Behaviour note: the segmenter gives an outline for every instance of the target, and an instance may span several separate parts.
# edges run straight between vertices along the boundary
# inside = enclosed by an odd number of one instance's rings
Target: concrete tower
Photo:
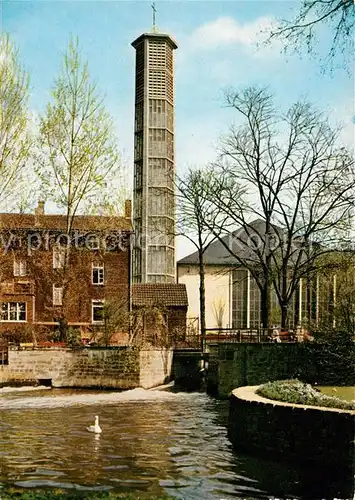
[[[155,32],[146,33],[137,38],[132,44],[136,51],[135,106],[134,169],[133,219],[135,234],[133,246],[133,262],[132,277],[134,283],[175,283],[175,240],[174,236],[175,212],[174,180],[175,174],[174,151],[174,89],[173,52],[178,46],[169,35]]]

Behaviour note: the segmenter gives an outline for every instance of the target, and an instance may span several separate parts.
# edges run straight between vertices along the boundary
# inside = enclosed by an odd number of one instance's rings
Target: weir
[[[156,387],[174,380],[176,387],[180,390],[193,391],[204,389],[205,373],[204,366],[208,356],[195,349],[152,349],[141,350],[124,347],[119,348],[43,349],[21,350],[9,348],[8,365],[0,366],[0,388],[8,385],[19,386],[42,385],[57,388],[71,387],[82,388],[98,388],[128,390],[138,387],[142,387],[147,389]]]
[[[13,385],[31,385],[35,384],[50,385],[54,387],[99,388],[126,390],[138,387],[149,388],[158,386],[171,381],[173,351],[169,349],[144,349],[140,350],[128,347],[110,348],[95,348],[68,349],[64,348],[52,349],[37,349],[27,350],[9,349],[8,358],[8,364],[0,367],[0,386]]]

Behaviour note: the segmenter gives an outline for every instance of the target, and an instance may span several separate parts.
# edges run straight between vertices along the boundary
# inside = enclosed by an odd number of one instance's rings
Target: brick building
[[[0,334],[34,329],[35,331],[54,330],[57,326],[59,317],[64,314],[68,324],[78,327],[84,332],[89,332],[102,322],[102,316],[104,301],[113,301],[123,304],[128,308],[130,292],[130,251],[131,217],[130,202],[126,202],[124,217],[82,216],[75,217],[70,238],[70,250],[67,254],[66,247],[68,240],[66,226],[67,220],[64,215],[44,214],[44,203],[40,203],[34,214],[0,214]],[[63,285],[63,267],[67,269],[65,277],[65,291]],[[65,259],[68,255],[68,266]]]

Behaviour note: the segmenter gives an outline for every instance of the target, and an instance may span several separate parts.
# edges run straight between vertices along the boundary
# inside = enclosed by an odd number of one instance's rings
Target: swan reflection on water
[[[94,436],[94,446],[93,450],[95,454],[96,453],[99,451],[100,447],[100,435],[99,433],[95,433]]]

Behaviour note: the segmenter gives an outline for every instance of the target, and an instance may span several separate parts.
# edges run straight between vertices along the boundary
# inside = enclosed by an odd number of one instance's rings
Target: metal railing
[[[206,331],[206,343],[211,343],[215,342],[219,343],[223,342],[228,343],[241,343],[245,342],[250,343],[275,342],[294,342],[296,338],[293,331],[279,331],[276,336],[271,329],[253,329],[213,328],[208,328]]]
[[[200,349],[201,347],[201,335],[199,334],[195,334],[191,335],[186,335],[185,338],[181,338],[175,339],[172,341],[172,345],[174,349]]]
[[[207,328],[206,333],[205,344],[222,343],[275,343],[296,342],[297,340],[293,330],[278,331],[277,334],[271,329],[253,329],[213,328]],[[174,340],[173,345],[175,349],[184,349],[188,348],[195,349],[201,348],[202,344],[201,341],[201,334],[196,334],[192,335],[187,335],[183,338],[177,339]]]

